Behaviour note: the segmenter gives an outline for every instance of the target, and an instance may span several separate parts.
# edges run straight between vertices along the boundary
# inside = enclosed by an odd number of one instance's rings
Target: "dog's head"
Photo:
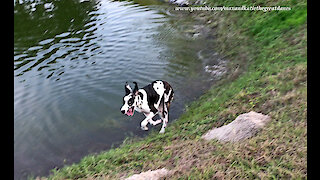
[[[132,90],[129,84],[126,81],[125,88],[125,96],[123,98],[123,104],[120,110],[123,114],[125,114],[129,116],[133,116],[134,112],[135,104],[135,95],[138,90],[138,86],[136,82],[133,82],[135,85],[134,89]]]

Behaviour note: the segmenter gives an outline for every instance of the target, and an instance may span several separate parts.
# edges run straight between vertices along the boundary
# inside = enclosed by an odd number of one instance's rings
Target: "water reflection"
[[[81,50],[79,45],[90,42],[90,38],[84,37],[93,34],[93,29],[85,28],[87,23],[94,21],[94,16],[87,13],[89,12],[96,11],[96,6],[97,2],[93,1],[78,1],[72,0],[70,1],[53,1],[49,2],[37,1],[20,1],[15,3],[14,22],[14,39],[15,49],[14,53],[15,57],[14,61],[15,69],[15,74],[20,76],[36,67],[38,72],[44,70],[50,71],[51,64],[53,64],[60,60],[65,60],[66,56],[73,54],[71,53],[78,54]],[[53,72],[46,72],[46,78]],[[96,50],[97,52],[97,47],[92,47]]]

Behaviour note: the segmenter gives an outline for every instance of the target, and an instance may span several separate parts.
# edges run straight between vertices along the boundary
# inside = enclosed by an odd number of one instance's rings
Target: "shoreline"
[[[255,12],[256,17],[251,17],[250,12],[193,12],[192,16],[198,17],[199,21],[207,27],[211,28],[216,41],[214,50],[229,60],[228,67],[232,73],[227,74],[226,80],[222,80],[194,102],[186,107],[186,111],[183,115],[168,126],[165,135],[152,132],[145,138],[133,139],[127,139],[120,147],[95,155],[86,156],[78,163],[53,171],[52,175],[48,176],[49,179],[104,178],[116,179],[126,177],[136,173],[166,167],[174,172],[169,177],[173,179],[192,177],[196,179],[217,178],[229,178],[236,175],[240,178],[248,177],[259,178],[307,178],[306,153],[306,69],[307,65],[306,44],[306,1],[300,2],[290,6],[293,10],[289,12],[280,12],[276,15]],[[237,115],[252,110],[268,114],[276,120],[256,136],[242,143],[236,144],[229,143],[223,144],[215,141],[207,142],[200,140],[200,137],[213,127],[219,127],[234,120]],[[226,2],[222,0],[214,1],[207,1],[207,3],[223,4],[232,6],[238,3],[234,0]],[[278,4],[276,0],[267,5]]]

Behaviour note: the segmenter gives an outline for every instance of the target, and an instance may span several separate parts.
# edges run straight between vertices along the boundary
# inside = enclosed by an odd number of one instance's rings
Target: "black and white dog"
[[[149,123],[155,126],[163,121],[162,129],[161,127],[160,133],[164,133],[166,126],[168,122],[169,112],[170,103],[172,102],[174,94],[173,90],[171,86],[168,82],[160,80],[157,80],[139,90],[136,82],[132,82],[135,84],[133,91],[126,81],[125,88],[125,95],[123,98],[123,105],[121,108],[121,112],[129,116],[133,116],[135,110],[144,114],[146,117],[141,123],[141,129],[148,130],[147,124]],[[154,122],[152,118],[158,113],[161,119],[155,120]]]

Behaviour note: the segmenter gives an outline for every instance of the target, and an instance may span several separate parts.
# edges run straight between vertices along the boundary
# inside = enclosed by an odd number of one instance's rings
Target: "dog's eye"
[[[128,101],[128,105],[130,105],[130,107],[133,103],[133,98],[130,98]]]

